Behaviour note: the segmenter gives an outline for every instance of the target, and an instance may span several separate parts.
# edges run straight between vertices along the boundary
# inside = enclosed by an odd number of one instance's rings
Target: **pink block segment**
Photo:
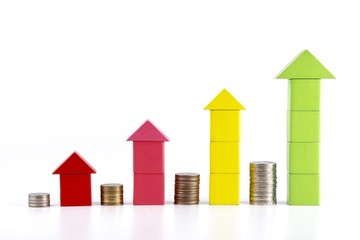
[[[135,173],[164,173],[164,142],[133,142],[133,152],[134,164],[133,168]]]
[[[127,140],[128,141],[161,141],[159,142],[169,141],[168,137],[157,128],[151,121],[147,120],[143,125],[130,136]]]
[[[160,174],[134,174],[134,186],[133,205],[164,205],[165,200],[164,187],[165,189],[164,178],[164,173]]]

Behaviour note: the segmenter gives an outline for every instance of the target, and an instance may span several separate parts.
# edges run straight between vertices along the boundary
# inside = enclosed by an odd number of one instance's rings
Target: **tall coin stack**
[[[50,194],[48,193],[30,193],[28,196],[28,206],[31,207],[49,207],[50,205]]]
[[[109,183],[107,184],[103,184],[100,186],[101,196],[101,205],[111,206],[118,205],[123,205],[123,185],[121,184],[113,183]]]
[[[276,163],[268,161],[260,161],[256,162],[251,162],[250,165],[250,204],[255,205],[273,205],[277,203],[276,192],[277,180],[276,173]]]
[[[175,174],[175,187],[174,202],[175,204],[190,205],[195,204],[199,204],[199,196],[200,178],[200,174],[196,173],[179,173]]]

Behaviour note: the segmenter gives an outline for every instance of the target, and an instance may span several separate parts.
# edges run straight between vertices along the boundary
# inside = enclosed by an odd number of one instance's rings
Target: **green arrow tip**
[[[276,77],[276,79],[335,79],[335,77],[316,59],[308,50],[304,50],[287,65],[284,70],[281,71]]]

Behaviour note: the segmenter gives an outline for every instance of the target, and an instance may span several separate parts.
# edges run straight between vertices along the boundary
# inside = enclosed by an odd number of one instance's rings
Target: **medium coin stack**
[[[199,204],[199,196],[200,178],[200,174],[196,173],[179,173],[175,174],[175,187],[174,202],[175,204],[190,205],[195,204]]]
[[[50,205],[50,194],[48,193],[32,193],[28,194],[28,206],[31,207],[49,207]]]
[[[277,180],[276,173],[276,163],[268,161],[260,161],[256,162],[251,162],[250,165],[250,204],[255,205],[273,205],[277,203],[276,192]]]
[[[111,206],[118,205],[123,205],[123,185],[121,184],[113,183],[109,183],[107,184],[103,184],[100,186],[101,196],[101,205]]]

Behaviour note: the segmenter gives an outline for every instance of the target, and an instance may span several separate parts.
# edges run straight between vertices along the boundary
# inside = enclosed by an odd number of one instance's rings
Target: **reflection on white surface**
[[[249,225],[248,231],[249,231],[248,235],[251,236],[258,236],[254,239],[277,239],[276,236],[275,220],[276,214],[276,205],[265,206],[261,206],[249,205],[248,221]]]
[[[180,239],[227,239],[253,239],[257,240],[268,239],[307,239],[323,239],[335,236],[347,235],[351,236],[356,233],[355,221],[350,227],[346,217],[347,212],[321,207],[300,207],[283,205],[269,206],[252,206],[244,203],[238,206],[211,206],[207,205],[187,206],[168,204],[164,206],[135,206],[131,205],[117,206],[67,207],[53,206],[49,208],[7,207],[0,208],[0,239],[59,239],[63,240],[96,239],[110,240],[115,239]]]
[[[164,206],[135,206],[132,208],[133,212],[131,221],[132,223],[132,231],[133,239],[160,239],[158,240],[164,239],[164,230],[166,226],[163,221],[164,210]]]
[[[286,221],[286,239],[301,240],[306,239],[308,240],[317,239],[317,232],[319,228],[318,223],[318,215],[319,207],[313,206],[293,206],[288,209]]]

